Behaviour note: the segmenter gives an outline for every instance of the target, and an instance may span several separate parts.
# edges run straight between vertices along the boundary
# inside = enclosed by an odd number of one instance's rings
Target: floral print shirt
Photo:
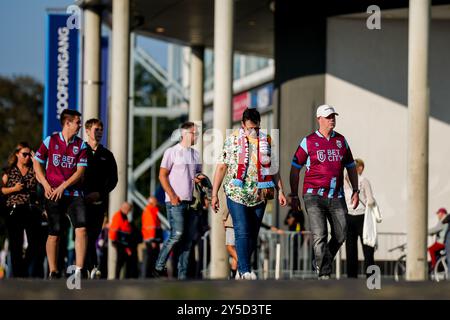
[[[24,177],[16,165],[7,173],[8,180],[5,187],[14,187],[17,183],[21,183],[24,185],[22,191],[12,193],[7,196],[6,204],[9,207],[16,205],[30,204],[32,200],[33,195],[36,193],[37,181],[35,177],[34,171],[32,167],[29,168],[25,176]]]
[[[223,183],[225,193],[232,201],[251,207],[255,206],[263,202],[259,195],[258,183],[257,162],[257,139],[249,138],[249,155],[250,159],[247,174],[242,187],[234,185],[232,181],[237,176],[239,155],[241,146],[239,144],[239,130],[236,130],[225,139],[223,150],[218,161],[227,165],[227,171]]]

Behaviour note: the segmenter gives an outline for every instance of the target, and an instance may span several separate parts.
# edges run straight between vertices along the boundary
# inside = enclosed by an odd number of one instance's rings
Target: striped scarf
[[[271,150],[267,135],[259,131],[258,130],[257,143],[257,161],[258,183],[257,187],[260,189],[271,188],[275,186],[269,171],[271,164]],[[238,138],[239,149],[238,160],[238,166],[237,177],[233,180],[233,184],[237,186],[242,187],[246,178],[250,160],[249,147],[249,142],[247,137],[243,128],[240,128]]]

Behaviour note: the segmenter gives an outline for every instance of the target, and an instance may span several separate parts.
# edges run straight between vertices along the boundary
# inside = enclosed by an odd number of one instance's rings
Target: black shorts
[[[64,219],[66,219],[65,215],[67,214],[74,229],[84,227],[86,227],[86,212],[84,198],[80,197],[62,196],[62,198],[57,201],[46,199],[45,206],[46,211],[48,216],[48,221],[49,235],[60,236],[62,227],[64,224]]]

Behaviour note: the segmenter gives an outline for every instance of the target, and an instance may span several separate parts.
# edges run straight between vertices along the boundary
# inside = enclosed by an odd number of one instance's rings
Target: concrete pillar
[[[118,166],[118,183],[115,189],[111,192],[109,200],[109,217],[111,222],[113,214],[119,209],[122,202],[126,200],[127,194],[127,147],[128,125],[128,106],[129,84],[129,67],[130,31],[129,27],[130,13],[130,0],[113,0],[112,7],[112,50],[111,101],[110,117],[111,123],[109,133],[110,148],[114,155]],[[110,241],[108,255],[108,279],[114,279],[117,254]]]
[[[100,54],[101,32],[101,11],[98,7],[92,6],[88,4],[84,11],[84,34],[83,57],[83,122],[89,119],[99,117],[100,99]]]
[[[226,129],[232,129],[231,113],[232,109],[232,83],[233,79],[232,75],[233,65],[233,14],[234,0],[215,0],[214,33],[214,103],[213,101],[214,114],[213,127],[222,133],[225,139]],[[210,277],[213,279],[222,279],[227,278],[229,269],[228,262],[228,256],[225,246],[225,235],[220,212],[218,214],[212,213],[211,226],[211,269]]]
[[[204,92],[203,88],[204,78],[204,46],[191,46],[190,63],[190,88],[189,117],[189,121],[192,121],[196,123],[202,122],[203,118],[203,96]],[[202,136],[200,136],[194,148],[202,155],[203,145]],[[202,127],[199,128],[201,131]]]
[[[312,3],[305,11],[301,1],[277,1],[276,5],[274,22],[275,28],[275,98],[274,105],[276,106],[274,114],[276,128],[280,129],[279,144],[280,173],[288,193],[289,191],[289,176],[292,158],[300,140],[317,128],[315,113],[317,106],[325,102],[326,45],[327,25],[327,17],[321,3]],[[283,221],[289,209],[288,207],[279,207],[277,201],[275,203],[279,208],[276,225],[283,225]],[[302,169],[299,189],[302,193],[304,169]],[[308,216],[306,215],[306,225],[308,225]],[[339,131],[339,122],[337,130]]]
[[[408,220],[407,227],[408,234],[407,239],[407,267],[406,276],[407,280],[418,281],[427,279],[427,248],[428,170],[429,122],[429,95],[428,72],[428,58],[430,11],[430,0],[409,0],[409,36],[408,59],[408,103],[407,178],[407,216]]]

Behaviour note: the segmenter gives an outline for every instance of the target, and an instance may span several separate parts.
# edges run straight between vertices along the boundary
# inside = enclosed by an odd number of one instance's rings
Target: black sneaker
[[[157,278],[168,277],[168,274],[167,269],[160,270],[156,269],[153,269],[152,274],[153,278]]]
[[[88,270],[84,268],[83,267],[80,271],[81,279],[85,280],[90,278],[90,275],[89,270]]]
[[[48,280],[54,280],[59,279],[61,278],[61,274],[58,272],[50,272],[49,277],[48,275]]]

